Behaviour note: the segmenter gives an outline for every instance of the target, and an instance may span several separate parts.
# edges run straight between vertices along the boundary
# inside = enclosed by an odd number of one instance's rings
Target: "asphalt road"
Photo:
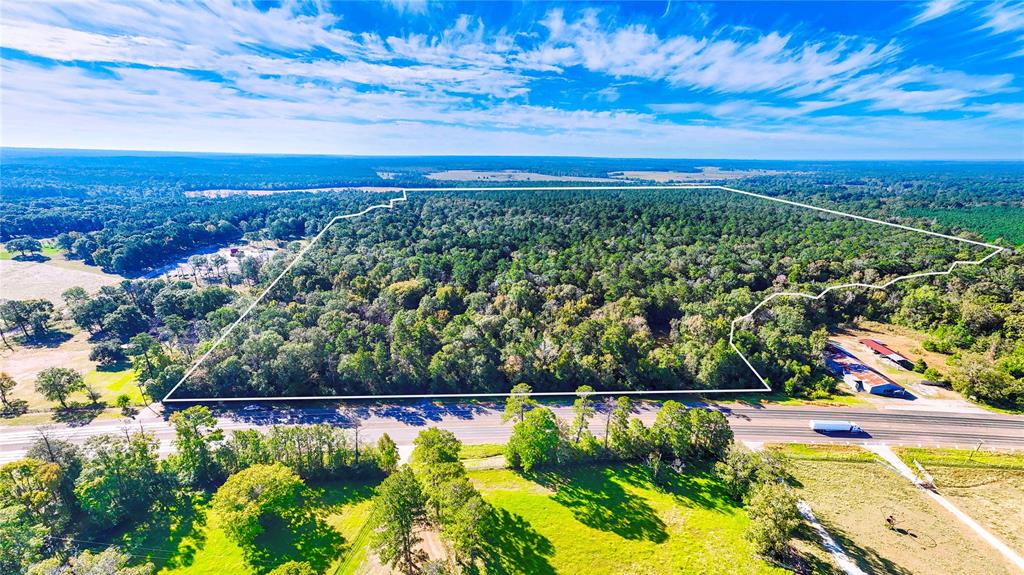
[[[963,413],[891,410],[864,408],[834,408],[767,405],[755,407],[724,404],[709,406],[726,414],[738,440],[750,442],[835,442],[968,448],[981,442],[985,448],[1024,450],[1024,417],[989,413]],[[465,443],[503,443],[508,439],[512,425],[501,421],[500,405],[458,404],[434,404],[422,402],[413,404],[373,405],[362,404],[349,409],[330,409],[321,407],[264,409],[256,411],[223,411],[218,413],[219,425],[227,431],[284,424],[328,423],[351,429],[359,421],[360,441],[373,441],[386,432],[400,445],[409,445],[420,430],[433,426],[449,429]],[[164,416],[147,410],[134,420],[103,420],[79,427],[51,426],[47,428],[50,435],[81,443],[94,436],[142,429],[159,439],[161,454],[170,453],[174,431]],[[0,426],[0,463],[21,458],[40,433],[36,426]],[[808,422],[811,418],[854,421],[866,431],[862,436],[823,435],[809,431]],[[657,414],[657,404],[643,404],[634,413],[649,425]],[[590,427],[598,437],[603,436],[606,412],[601,405]],[[560,418],[570,419],[572,415],[569,405],[555,405],[554,409]]]

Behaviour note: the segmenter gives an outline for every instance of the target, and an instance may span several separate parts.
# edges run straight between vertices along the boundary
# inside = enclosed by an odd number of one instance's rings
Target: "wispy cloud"
[[[958,8],[961,3],[957,0],[931,0],[924,5],[924,8],[911,22],[916,25],[936,19],[946,15]]]
[[[691,27],[676,29],[601,7],[543,8],[527,21],[518,14],[516,27],[459,3],[465,14],[446,14],[452,5],[398,2],[391,6],[363,5],[391,18],[415,12],[399,26],[382,26],[315,4],[292,2],[272,7],[230,2],[192,3],[27,2],[5,1],[0,43],[8,52],[3,60],[3,136],[8,145],[104,146],[117,133],[121,147],[173,147],[183,145],[265,151],[261,146],[288,145],[287,151],[364,153],[411,152],[419,145],[422,153],[498,153],[511,145],[531,143],[530,152],[621,154],[626,145],[631,155],[700,155],[745,150],[749,139],[773,143],[778,153],[818,153],[839,148],[885,150],[908,141],[885,126],[910,127],[928,150],[941,141],[951,150],[961,145],[940,135],[954,128],[961,134],[988,133],[1012,142],[1019,125],[1019,83],[1012,72],[958,70],[907,58],[904,44],[823,31],[813,34],[795,27],[785,32],[713,23],[712,11],[703,10]],[[1019,30],[1019,5],[992,6],[983,33],[1000,34]],[[957,8],[927,6],[918,18],[934,19]],[[265,142],[254,141],[260,133],[275,133]],[[141,126],[160,126],[147,136]],[[955,111],[959,117],[933,117]]]

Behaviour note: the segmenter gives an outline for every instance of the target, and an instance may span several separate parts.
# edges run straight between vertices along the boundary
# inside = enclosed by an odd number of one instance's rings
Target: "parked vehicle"
[[[853,422],[847,421],[811,420],[809,426],[811,430],[820,433],[862,433],[863,429]]]

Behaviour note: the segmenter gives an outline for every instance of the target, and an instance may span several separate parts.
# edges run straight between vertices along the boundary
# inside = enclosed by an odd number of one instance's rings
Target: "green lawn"
[[[893,449],[904,461],[911,465],[915,459],[926,467],[932,466],[984,468],[1013,469],[1019,471],[1024,471],[1024,455],[997,451],[965,449],[940,449],[906,448],[901,447]]]
[[[463,444],[461,448],[459,456],[462,460],[484,459],[504,454],[505,444],[479,444],[467,445]]]
[[[644,468],[636,466],[583,467],[568,473],[546,473],[526,478],[508,470],[480,470],[469,474],[486,499],[497,508],[497,535],[490,536],[486,572],[540,575],[547,573],[580,574],[625,573],[651,574],[726,573],[784,573],[755,558],[743,534],[748,521],[744,512],[730,501],[719,482],[705,471],[676,476],[661,490],[652,485]]]
[[[132,404],[138,405],[143,403],[143,397],[136,382],[137,375],[134,369],[129,368],[114,371],[100,370],[92,370],[83,374],[86,384],[91,385],[102,394],[102,400],[113,406],[117,397],[122,394],[127,394],[131,399]]]
[[[208,505],[207,496],[193,502],[183,502],[170,509],[153,513],[148,523],[138,526],[132,532],[109,539],[119,542],[123,549],[155,564],[160,575],[181,575],[262,574],[288,560],[302,560],[312,563],[321,573],[334,574],[351,552],[365,553],[365,543],[361,546],[353,544],[368,517],[373,488],[365,482],[334,482],[314,486],[317,495],[307,502],[302,519],[290,525],[269,525],[252,549],[244,550],[227,538],[221,526],[221,519]]]
[[[867,401],[860,397],[853,395],[841,393],[833,394],[821,399],[812,399],[791,397],[783,393],[774,392],[759,394],[738,394],[725,399],[717,400],[716,403],[728,404],[735,403],[757,406],[769,404],[776,405],[797,405],[802,406],[807,405],[829,407],[852,407],[870,405]]]
[[[872,453],[858,446],[837,444],[771,444],[764,446],[771,451],[781,453],[794,460],[823,461],[861,462],[872,462],[879,461],[878,457]]]

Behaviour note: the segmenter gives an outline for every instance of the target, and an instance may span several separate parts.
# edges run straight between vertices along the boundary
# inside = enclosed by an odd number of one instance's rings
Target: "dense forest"
[[[0,242],[22,237],[51,238],[59,236],[60,246],[72,256],[119,274],[136,275],[203,248],[249,238],[293,239],[316,232],[331,215],[345,211],[347,198],[328,193],[263,196],[233,196],[217,199],[187,196],[188,192],[215,188],[266,190],[342,186],[439,186],[426,175],[445,169],[481,170],[502,169],[537,171],[556,176],[601,177],[624,170],[694,172],[707,165],[736,170],[774,170],[779,174],[745,179],[745,189],[875,213],[885,218],[899,213],[978,231],[993,240],[1004,237],[1011,243],[1022,241],[1012,214],[1024,208],[1018,184],[1024,173],[1016,163],[894,162],[887,163],[718,161],[572,158],[342,158],[315,156],[178,155],[101,152],[53,152],[4,148],[0,153],[4,168],[0,181],[5,201],[0,207]],[[975,217],[965,216],[967,209],[979,211]]]
[[[521,381],[539,390],[563,390],[586,384],[601,389],[741,388],[752,384],[752,376],[727,345],[729,324],[773,290],[811,291],[841,280],[874,282],[915,271],[943,268],[956,257],[977,257],[981,250],[791,208],[704,190],[692,192],[431,193],[411,196],[408,205],[373,218],[373,225],[338,225],[270,294],[269,299],[214,352],[179,393],[202,395],[284,395],[475,392],[504,391]],[[816,305],[793,301],[774,304],[739,333],[739,340],[771,383],[795,394],[827,394],[835,383],[819,369],[819,356],[825,341],[824,326],[866,315],[880,318],[902,314],[924,323],[925,310],[903,309],[898,294],[841,292]],[[263,270],[264,279],[275,277],[286,257]]]
[[[875,282],[914,271],[943,269],[953,259],[980,257],[982,249],[715,191],[608,192],[414,192],[401,208],[335,226],[178,393],[186,396],[506,391],[518,382],[542,391],[588,385],[601,389],[736,388],[753,384],[751,374],[727,345],[729,323],[773,291],[814,291],[838,281]],[[1020,164],[737,162],[523,158],[488,165],[486,158],[327,158],[116,156],[49,157],[44,154],[5,165],[0,226],[6,245],[32,248],[32,238],[52,237],[67,255],[126,274],[139,273],[203,247],[246,239],[294,240],[311,237],[335,215],[380,202],[382,194],[355,192],[289,193],[269,196],[189,197],[183,192],[208,187],[286,188],[295,186],[406,183],[437,185],[422,176],[437,169],[502,168],[592,177],[617,168],[693,171],[699,165],[780,170],[785,173],[745,179],[736,187],[951,233],[974,227],[989,240],[1012,246],[1014,231],[1006,215],[1022,208]],[[819,302],[780,300],[740,327],[738,342],[773,386],[796,395],[826,396],[836,385],[818,364],[826,327],[861,317],[906,325],[930,334],[925,346],[953,355],[950,372],[958,389],[997,406],[1019,407],[1024,398],[1024,274],[1019,253],[1005,252],[990,266],[962,268],[948,278],[902,283],[885,292],[837,292]],[[128,356],[135,362],[153,397],[162,397],[184,370],[287,264],[302,244],[295,242],[269,261],[247,258],[226,287],[197,285],[195,281],[132,281],[91,294],[70,292],[63,313],[36,301],[4,303],[3,329],[35,334],[46,329],[54,314],[65,313],[91,332],[101,355]],[[988,214],[990,226],[974,225],[970,213]],[[951,230],[937,214],[962,214]],[[243,169],[246,158],[259,170]]]

